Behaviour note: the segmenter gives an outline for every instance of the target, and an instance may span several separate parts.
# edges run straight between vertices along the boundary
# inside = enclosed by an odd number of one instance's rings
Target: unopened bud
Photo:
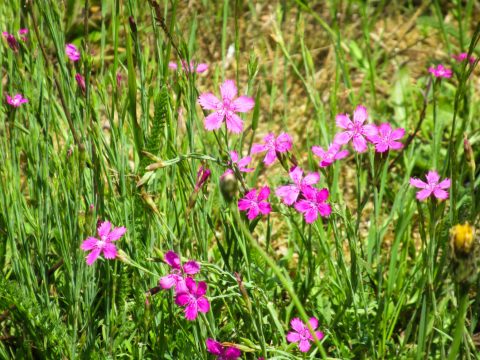
[[[223,196],[227,202],[231,202],[235,196],[238,190],[238,182],[233,171],[229,168],[220,178],[220,190]]]
[[[466,255],[470,253],[474,245],[474,228],[467,223],[463,224],[458,224],[452,227],[451,231],[453,247],[456,254],[462,254]]]

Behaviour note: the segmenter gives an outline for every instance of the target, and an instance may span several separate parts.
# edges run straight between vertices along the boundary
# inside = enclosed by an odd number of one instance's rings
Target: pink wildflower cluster
[[[202,281],[196,282],[192,277],[200,272],[200,265],[198,262],[191,260],[182,265],[179,255],[173,251],[168,251],[165,255],[164,260],[172,269],[170,273],[160,279],[159,286],[163,289],[169,289],[173,287],[175,292],[175,303],[179,306],[184,307],[185,318],[190,321],[196,319],[199,312],[207,313],[210,309],[210,304],[208,300],[205,296],[207,288],[207,283]]]
[[[115,259],[117,256],[117,250],[115,244],[112,242],[119,240],[126,232],[126,227],[116,227],[112,229],[112,225],[108,220],[100,223],[97,229],[98,237],[100,238],[88,237],[81,245],[81,249],[85,251],[90,251],[86,258],[87,265],[92,265],[102,253],[106,259]]]

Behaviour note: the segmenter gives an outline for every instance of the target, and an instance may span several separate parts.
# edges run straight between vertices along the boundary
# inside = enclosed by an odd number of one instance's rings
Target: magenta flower
[[[26,35],[28,34],[29,30],[25,28],[23,28],[19,30],[18,33],[20,36],[22,40],[22,41],[26,42],[28,39]]]
[[[276,139],[274,133],[268,133],[264,138],[264,144],[253,144],[252,148],[251,153],[254,154],[266,151],[267,152],[263,161],[266,165],[270,165],[276,160],[279,153],[283,153],[289,151],[292,147],[292,138],[286,133],[281,133]]]
[[[235,360],[239,358],[242,354],[240,350],[234,347],[230,346],[224,346],[220,343],[211,338],[207,338],[206,342],[207,350],[210,353],[216,356],[218,360]]]
[[[475,61],[476,60],[474,56],[470,56],[469,59],[468,57],[468,53],[464,52],[461,53],[457,55],[452,55],[452,59],[453,58],[458,62],[462,62],[466,60],[467,58],[470,63],[473,64]]]
[[[347,114],[339,114],[336,118],[336,123],[338,127],[347,130],[343,132],[337,133],[334,139],[334,143],[342,146],[352,140],[353,147],[357,152],[362,153],[367,150],[367,139],[377,134],[377,129],[375,125],[371,124],[364,124],[368,117],[367,109],[363,106],[359,105],[355,109],[352,122]]]
[[[322,147],[318,146],[312,146],[312,152],[320,158],[319,167],[325,167],[330,166],[334,161],[339,160],[345,158],[349,154],[348,150],[340,150],[342,146],[333,142],[329,147],[326,152]]]
[[[421,201],[425,200],[433,194],[434,197],[438,199],[443,200],[447,199],[449,195],[445,189],[449,188],[451,184],[449,177],[440,182],[439,174],[435,171],[429,171],[426,176],[427,183],[417,178],[410,178],[410,185],[422,189],[416,194],[416,198]]]
[[[203,166],[200,166],[199,171],[198,169],[196,183],[194,188],[194,192],[198,192],[204,185],[210,176],[211,174],[211,170]]]
[[[75,81],[76,79],[77,84],[81,90],[84,95],[86,91],[86,86],[84,77],[80,74],[78,72],[75,76]]]
[[[452,70],[443,66],[442,64],[439,64],[436,68],[433,66],[428,69],[429,72],[434,76],[438,78],[451,78],[453,74]]]
[[[13,107],[17,108],[21,106],[22,104],[27,103],[29,101],[20,94],[17,94],[12,97],[8,95],[6,95],[6,99],[7,103]]]
[[[304,198],[295,203],[295,209],[299,212],[304,214],[305,221],[310,224],[314,222],[318,217],[319,213],[323,217],[327,217],[331,212],[331,206],[325,201],[328,199],[329,193],[328,189],[324,188],[320,190],[310,187],[306,187],[301,190]]]
[[[270,204],[266,200],[270,193],[270,188],[267,186],[265,186],[259,190],[257,196],[257,192],[255,189],[248,191],[244,198],[243,198],[238,201],[238,207],[240,211],[248,211],[247,216],[248,220],[252,220],[260,214],[260,213],[264,215],[271,213],[271,208]]]
[[[302,352],[308,352],[311,346],[311,341],[314,341],[314,338],[310,332],[307,326],[298,318],[293,318],[290,323],[293,331],[289,332],[286,337],[288,342],[298,343],[299,350]],[[310,325],[314,331],[318,326],[318,320],[312,316],[309,321]],[[324,335],[322,331],[315,331],[315,334],[318,340],[323,339]]]
[[[205,118],[205,129],[210,130],[215,130],[221,127],[224,120],[225,120],[228,131],[235,133],[241,133],[243,129],[243,120],[235,113],[244,113],[250,111],[254,106],[254,100],[247,96],[241,96],[235,99],[237,95],[237,89],[233,80],[226,80],[220,87],[220,89],[222,100],[219,100],[216,96],[211,93],[205,93],[200,95],[198,101],[204,110],[213,110],[215,111]]]
[[[393,130],[390,123],[382,123],[378,128],[378,134],[371,137],[369,139],[375,146],[376,152],[382,153],[391,150],[399,150],[403,148],[403,144],[397,140],[401,139],[405,134],[405,129],[401,128]]]
[[[175,286],[175,289],[177,292],[185,289],[185,277],[199,273],[200,269],[200,264],[192,260],[188,261],[182,266],[181,260],[178,254],[173,251],[169,251],[164,255],[164,260],[172,269],[169,275],[162,277],[159,282],[159,286],[163,289],[169,289]]]
[[[195,72],[198,73],[202,73],[208,70],[208,64],[202,63],[197,64],[192,61],[191,60],[189,64],[184,60],[181,61],[182,69],[183,71],[191,73]],[[173,70],[177,70],[179,68],[178,67],[177,63],[173,62],[169,62],[169,63],[168,67]]]
[[[7,32],[2,32],[3,37],[6,39],[8,45],[15,53],[18,52],[19,46],[19,45],[15,37],[11,34]]]
[[[124,235],[126,231],[126,227],[117,227],[111,230],[112,224],[108,221],[104,221],[99,225],[97,231],[100,239],[92,237],[88,237],[81,245],[81,249],[85,251],[92,251],[86,256],[86,261],[87,265],[91,265],[94,263],[101,253],[103,253],[103,256],[107,259],[114,259],[117,255],[117,251],[116,246],[111,242],[118,240]]]
[[[293,205],[297,200],[300,194],[306,187],[310,187],[315,184],[319,181],[320,177],[318,173],[311,173],[303,177],[303,171],[300,167],[295,167],[290,170],[289,175],[293,182],[293,184],[279,187],[276,191],[276,195],[282,198],[283,203],[287,205]]]
[[[251,157],[247,156],[241,159],[239,159],[239,154],[235,151],[230,151],[230,155],[231,161],[229,161],[229,165],[235,164],[237,165],[240,172],[244,172],[246,173],[254,171],[254,168],[249,168],[247,167],[248,165],[251,161]],[[228,175],[233,174],[233,170],[231,169],[227,169],[221,176],[220,178],[222,179]]]
[[[198,312],[207,313],[210,309],[210,304],[208,300],[204,295],[206,294],[207,286],[205,282],[201,281],[197,283],[192,278],[188,277],[185,280],[185,288],[177,292],[175,301],[178,306],[185,307],[185,318],[190,321],[195,320],[198,315]]]
[[[67,44],[65,48],[66,54],[71,61],[75,62],[79,60],[81,55],[79,51],[75,45],[71,44]]]

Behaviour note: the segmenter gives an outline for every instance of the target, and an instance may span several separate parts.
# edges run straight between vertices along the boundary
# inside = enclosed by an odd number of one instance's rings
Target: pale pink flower
[[[76,79],[77,84],[81,90],[84,95],[86,91],[86,86],[84,77],[80,74],[78,72],[75,76],[75,81]]]
[[[449,188],[451,184],[449,177],[440,182],[439,174],[435,171],[429,171],[426,176],[427,183],[417,178],[410,178],[410,185],[423,190],[417,192],[416,197],[418,200],[422,201],[426,199],[432,195],[437,199],[444,200],[448,198],[449,194],[444,190]]]
[[[290,323],[293,330],[287,334],[286,338],[288,342],[298,343],[299,350],[302,352],[308,352],[311,346],[311,342],[314,341],[314,338],[310,332],[308,327],[298,318],[293,318]],[[312,316],[309,321],[310,325],[314,331],[318,326],[318,320]],[[322,340],[324,336],[323,332],[319,331],[315,331],[315,334],[318,340]]]
[[[184,60],[181,61],[182,69],[183,71],[191,73],[195,72],[198,73],[202,73],[208,70],[208,64],[202,63],[198,63],[198,64],[192,61],[191,60],[189,64]],[[176,62],[169,62],[169,63],[168,67],[173,70],[177,70],[178,66]]]
[[[180,306],[185,307],[185,318],[188,320],[195,320],[198,315],[198,312],[207,313],[210,309],[210,304],[208,300],[205,296],[207,288],[207,284],[201,280],[197,285],[196,281],[189,277],[185,278],[185,288],[177,292],[175,300],[176,304]]]
[[[476,60],[474,56],[470,56],[469,59],[468,57],[468,53],[464,52],[461,53],[457,55],[452,55],[452,59],[453,58],[458,62],[462,62],[466,60],[467,58],[470,63],[473,64],[475,61]]]
[[[442,64],[439,64],[436,68],[433,66],[428,69],[429,72],[433,75],[438,78],[451,78],[453,74],[452,70],[443,66]]]
[[[198,100],[203,109],[208,110],[213,110],[215,111],[205,118],[205,129],[210,130],[215,130],[221,127],[224,120],[225,120],[228,131],[235,133],[241,133],[243,129],[243,120],[236,113],[244,113],[250,111],[254,106],[254,100],[247,96],[242,96],[235,98],[237,95],[237,89],[233,80],[226,80],[220,87],[220,89],[222,100],[219,100],[216,96],[211,93],[205,93],[200,95]]]
[[[65,47],[66,54],[71,61],[75,62],[79,60],[81,55],[77,47],[73,44],[67,44]]]
[[[238,201],[238,207],[240,211],[248,211],[247,216],[249,220],[252,220],[260,214],[260,213],[264,215],[271,213],[271,208],[270,204],[266,201],[270,193],[270,188],[267,186],[265,186],[259,190],[257,196],[257,192],[255,189],[248,191],[244,198],[243,198]]]
[[[239,154],[235,151],[230,151],[230,155],[231,161],[229,161],[229,165],[235,164],[237,165],[240,172],[244,172],[246,173],[254,171],[254,168],[249,168],[247,167],[248,165],[251,161],[251,157],[249,156],[239,159]],[[220,178],[222,179],[228,175],[233,174],[233,170],[231,169],[227,169],[221,176]]]
[[[380,153],[385,152],[389,150],[399,150],[403,148],[403,144],[397,140],[401,139],[405,134],[405,129],[401,128],[393,130],[390,123],[383,123],[378,126],[378,134],[371,137],[369,139],[375,146],[376,152]]]
[[[312,152],[320,158],[319,167],[327,167],[331,165],[334,161],[339,160],[345,158],[349,154],[348,150],[341,150],[341,145],[333,143],[327,148],[329,149],[325,151],[322,147],[318,146],[312,146]]]
[[[318,173],[311,173],[303,177],[303,171],[300,167],[295,167],[290,170],[289,175],[293,182],[293,184],[289,185],[285,185],[280,187],[276,189],[276,195],[282,198],[284,204],[289,205],[293,205],[297,200],[300,194],[306,187],[310,187],[315,184],[319,181],[320,177]]]
[[[217,357],[217,360],[235,360],[239,358],[242,354],[240,350],[234,347],[230,346],[224,346],[220,343],[211,338],[207,338],[206,343],[207,351]]]
[[[19,46],[19,45],[14,35],[7,32],[2,32],[3,37],[6,39],[8,45],[15,53],[18,52]]]
[[[169,275],[162,277],[159,282],[159,286],[164,289],[169,289],[175,286],[175,290],[178,291],[184,289],[185,285],[185,277],[191,276],[196,274],[200,272],[200,265],[198,262],[191,260],[182,265],[181,260],[178,254],[173,251],[169,251],[164,255],[164,260],[172,269]]]
[[[86,261],[87,265],[91,265],[94,263],[101,253],[103,253],[103,256],[107,259],[115,259],[117,255],[117,251],[116,246],[111,242],[118,240],[124,235],[126,231],[126,227],[117,227],[111,230],[112,224],[108,221],[104,221],[99,225],[97,231],[100,239],[92,237],[88,237],[81,245],[81,249],[85,251],[92,251],[86,256]]]
[[[283,153],[289,151],[292,147],[292,139],[289,134],[285,133],[281,133],[276,139],[274,133],[268,133],[264,138],[264,144],[253,144],[252,148],[251,153],[254,154],[266,151],[267,152],[263,161],[267,165],[272,164],[277,158],[278,153]]]
[[[295,204],[295,209],[299,212],[304,214],[305,221],[310,224],[314,222],[318,217],[319,213],[323,217],[327,217],[331,212],[331,206],[325,201],[328,199],[329,193],[328,189],[324,188],[319,190],[311,187],[305,187],[302,192],[304,199],[298,200]]]
[[[336,123],[338,127],[346,130],[335,135],[334,142],[339,145],[343,145],[352,140],[353,147],[357,152],[362,153],[367,150],[367,139],[377,134],[377,129],[375,125],[371,124],[364,124],[368,117],[367,109],[363,106],[359,105],[355,109],[352,122],[347,114],[340,114],[336,116]]]
[[[12,97],[8,95],[6,95],[6,99],[7,103],[13,107],[17,108],[21,106],[22,104],[27,103],[29,101],[20,94],[17,94]]]

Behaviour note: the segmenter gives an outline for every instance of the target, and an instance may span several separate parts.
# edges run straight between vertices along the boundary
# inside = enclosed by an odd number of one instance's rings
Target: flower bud
[[[462,254],[466,255],[470,253],[474,244],[474,228],[467,223],[463,224],[458,224],[454,226],[451,230],[452,240],[453,247],[456,254]]]
[[[230,171],[226,171],[220,178],[220,190],[223,196],[227,202],[231,202],[235,196],[237,192],[238,188],[238,182],[233,171],[231,169]]]

